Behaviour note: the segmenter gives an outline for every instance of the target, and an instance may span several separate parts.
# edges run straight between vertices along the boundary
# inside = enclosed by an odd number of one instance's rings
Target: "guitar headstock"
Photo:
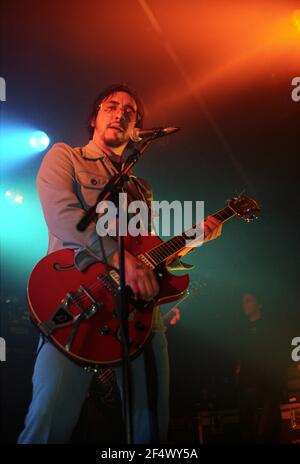
[[[255,200],[248,197],[244,195],[239,195],[227,201],[227,205],[239,216],[248,223],[258,218],[258,215],[261,210],[261,206]]]

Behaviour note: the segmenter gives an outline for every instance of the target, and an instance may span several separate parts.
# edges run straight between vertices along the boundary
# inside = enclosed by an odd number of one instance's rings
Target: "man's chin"
[[[113,136],[114,137],[106,136],[105,135],[104,140],[105,144],[110,147],[116,148],[123,145],[127,143],[129,141],[124,140],[123,137]]]

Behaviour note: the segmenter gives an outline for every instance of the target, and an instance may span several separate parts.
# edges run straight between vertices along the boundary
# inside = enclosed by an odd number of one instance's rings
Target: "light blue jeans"
[[[77,422],[91,383],[93,375],[77,365],[58,350],[49,342],[45,342],[38,354],[36,361],[32,380],[33,386],[33,397],[25,421],[25,426],[18,439],[18,444],[30,444],[67,443],[70,439]],[[131,362],[133,399],[132,418],[134,443],[167,443],[169,416],[169,362],[166,336],[164,330],[156,330],[154,334],[152,340],[141,354]],[[122,397],[122,368],[115,368],[118,386]],[[153,394],[153,385],[156,390],[154,402],[149,408],[149,392]],[[152,387],[149,387],[149,377],[152,382]]]

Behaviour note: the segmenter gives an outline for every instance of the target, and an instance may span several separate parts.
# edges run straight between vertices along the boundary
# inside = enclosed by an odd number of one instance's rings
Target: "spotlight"
[[[293,22],[294,24],[300,33],[300,10],[298,9],[299,10],[295,10],[293,14]]]
[[[20,171],[25,163],[37,156],[47,148],[49,144],[49,137],[45,132],[37,131],[36,128],[29,127],[24,124],[17,121],[5,122],[1,122],[0,151],[1,165],[1,169],[5,172],[16,169]]]
[[[24,196],[19,193],[15,192],[11,190],[7,190],[4,195],[7,200],[9,200],[10,203],[22,204],[24,200]]]
[[[17,193],[14,199],[14,202],[20,204],[24,203],[23,202],[23,198],[24,199],[22,195],[18,194]]]
[[[41,151],[45,150],[48,146],[50,141],[49,138],[45,132],[41,131],[35,131],[31,136],[29,140],[29,142],[32,148],[33,148],[37,151]]]

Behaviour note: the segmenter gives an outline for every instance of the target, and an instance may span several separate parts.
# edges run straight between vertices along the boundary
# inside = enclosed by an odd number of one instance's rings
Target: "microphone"
[[[145,129],[134,128],[131,133],[130,138],[133,142],[138,142],[147,137],[156,138],[171,134],[180,130],[180,128],[176,127],[171,127],[165,128],[159,127],[157,128],[147,129],[143,130]]]

